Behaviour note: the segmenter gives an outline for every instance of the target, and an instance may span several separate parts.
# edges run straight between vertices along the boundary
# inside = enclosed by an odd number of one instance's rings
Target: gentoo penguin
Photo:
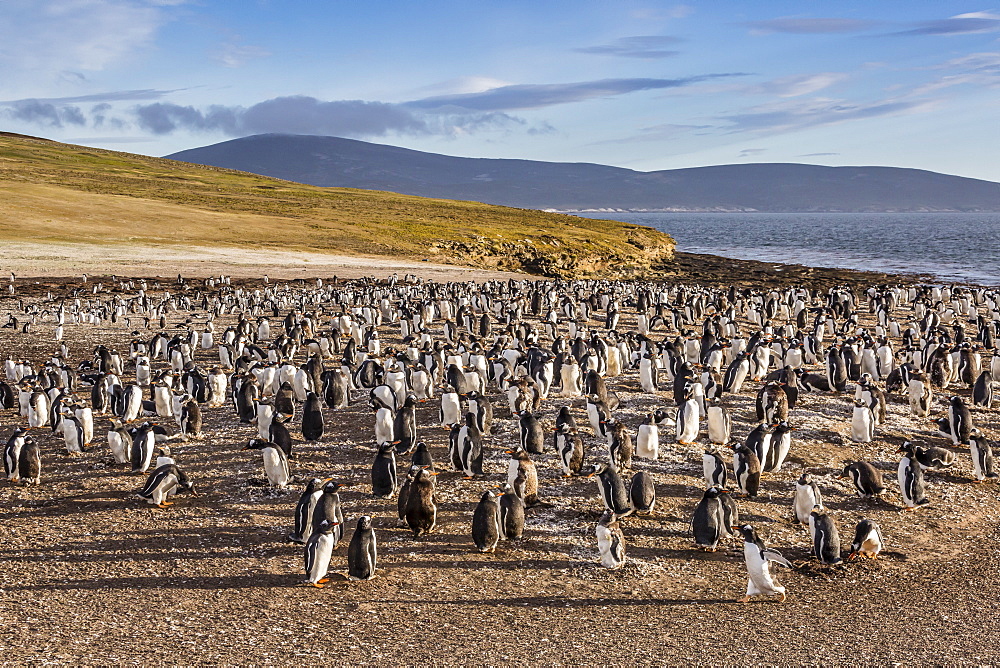
[[[822,564],[833,565],[842,562],[840,555],[841,549],[839,535],[835,523],[822,506],[816,505],[810,515],[809,525],[813,540],[813,554]]]
[[[616,468],[612,465],[602,463],[598,465],[588,477],[597,476],[598,489],[599,495],[606,509],[613,512],[618,517],[623,517],[632,513],[632,509],[629,503],[629,495]]]
[[[475,545],[480,552],[494,552],[502,532],[498,494],[495,490],[487,490],[482,496],[473,513],[472,526],[472,534]]]
[[[30,435],[25,437],[18,459],[18,470],[17,477],[24,485],[36,484],[40,484],[41,460],[39,444]]]
[[[417,439],[416,408],[417,398],[412,394],[407,394],[399,408],[395,413],[393,431],[397,454],[409,454],[416,443]]]
[[[356,527],[348,548],[348,579],[353,580],[369,580],[375,577],[377,564],[377,554],[376,537],[372,524],[372,518],[368,516],[361,516],[357,522]]]
[[[583,466],[585,455],[583,441],[579,434],[566,423],[559,427],[557,434],[557,451],[562,467],[564,477],[570,477],[574,475],[579,475]]]
[[[341,527],[336,520],[323,518],[317,525],[306,542],[305,546],[304,555],[306,578],[304,583],[321,589],[328,580],[326,576],[328,572],[333,550],[338,540],[335,535]]]
[[[309,391],[306,395],[306,399],[303,405],[301,430],[304,440],[311,442],[319,440],[324,435],[324,420],[322,410],[322,406],[318,395],[314,392]]]
[[[418,440],[411,456],[411,465],[423,466],[435,471],[435,468],[432,456],[425,442]]]
[[[655,461],[658,457],[659,443],[659,429],[654,414],[648,414],[641,425],[638,428],[636,437],[635,452],[635,456]]]
[[[989,441],[979,428],[973,428],[970,432],[970,451],[972,459],[973,471],[975,478],[975,482],[982,482],[988,479],[992,480],[998,478],[998,474],[994,470],[994,463],[992,447]]]
[[[499,500],[500,514],[500,522],[502,537],[506,540],[516,540],[522,538],[525,520],[525,504],[520,495],[516,493],[514,486],[508,483],[503,486],[503,493]]]
[[[728,533],[723,526],[724,519],[722,502],[719,497],[719,489],[710,486],[704,493],[702,499],[696,507],[691,522],[691,528],[695,543],[698,548],[708,552],[716,551],[719,540]]]
[[[950,468],[955,463],[955,453],[944,448],[934,447],[924,448],[920,446],[914,446],[914,452],[915,456],[922,470],[933,469],[943,469]],[[970,433],[970,449],[971,447],[971,431]]]
[[[762,423],[749,432],[744,445],[756,455],[763,469],[764,464],[770,461],[771,453],[771,445],[775,426],[764,423]]]
[[[195,399],[189,399],[182,404],[179,419],[179,424],[180,432],[185,438],[190,436],[196,438],[200,437],[202,426],[202,420],[200,407]]]
[[[174,503],[166,500],[180,491],[188,491],[194,496],[198,496],[192,483],[184,472],[179,469],[175,464],[166,464],[157,468],[150,474],[142,488],[138,491],[137,497],[164,510]]]
[[[987,369],[982,372],[975,381],[972,392],[973,406],[981,406],[990,409],[993,401],[993,388],[992,390],[993,377],[991,371]]]
[[[615,418],[610,424],[608,429],[609,439],[609,453],[612,464],[619,469],[627,469],[631,468],[634,449],[632,438],[625,424]]]
[[[744,445],[737,446],[733,443],[734,448],[733,463],[733,468],[739,493],[745,496],[756,497],[759,489],[761,467],[759,458],[753,451]]]
[[[711,443],[721,445],[725,445],[730,441],[732,422],[732,418],[727,409],[716,400],[713,400],[707,409],[707,424],[708,438]]]
[[[726,487],[728,472],[725,462],[719,450],[715,447],[706,448],[702,458],[704,476],[707,487],[716,487],[721,489]]]
[[[425,468],[420,468],[415,473],[407,489],[405,517],[407,524],[412,531],[415,537],[432,533],[436,526],[438,505],[436,501],[434,476],[438,474]]]
[[[793,500],[793,514],[796,522],[802,524],[808,524],[811,513],[814,507],[822,505],[822,496],[818,486],[809,473],[803,473],[795,484],[795,490]]]
[[[257,438],[251,438],[241,450],[261,450],[265,475],[270,485],[279,488],[285,488],[291,480],[287,457],[284,451],[271,442]]]
[[[699,432],[700,416],[700,411],[697,400],[693,398],[688,398],[681,403],[677,409],[676,420],[676,442],[683,445],[688,445],[692,444],[697,440]]]
[[[928,504],[930,500],[926,498],[923,475],[920,465],[915,456],[914,445],[907,441],[901,447],[898,452],[903,453],[898,466],[897,476],[905,510],[915,510],[918,506]]]
[[[293,532],[288,534],[288,540],[297,543],[305,543],[312,531],[312,521],[314,510],[319,499],[323,493],[322,486],[330,479],[324,480],[313,478],[308,483],[300,496],[295,508]]]
[[[850,436],[851,440],[858,443],[868,443],[874,440],[875,422],[874,414],[868,405],[860,401],[855,401],[852,417]]]
[[[647,471],[639,471],[633,475],[629,488],[629,496],[630,504],[636,514],[647,515],[652,513],[656,502],[656,498],[654,482],[652,477]]]
[[[596,528],[596,533],[601,564],[606,568],[615,569],[623,565],[625,558],[625,541],[617,517],[612,511],[608,510],[602,516]]]
[[[465,423],[460,429],[458,435],[458,451],[465,480],[477,476],[485,475],[483,468],[483,453],[482,434],[478,427],[476,416],[472,413],[467,413]]]
[[[744,539],[744,556],[748,574],[748,581],[746,595],[737,602],[745,603],[749,602],[753,596],[760,595],[777,596],[780,603],[786,599],[785,588],[773,582],[769,569],[769,562],[774,562],[792,569],[793,565],[777,551],[766,548],[754,529],[751,525],[743,525],[740,529]]]
[[[773,426],[770,446],[768,454],[767,462],[764,466],[764,471],[780,471],[783,464],[791,448],[791,432],[798,428],[792,427],[787,421],[783,421]]]
[[[539,502],[537,495],[538,483],[536,465],[527,452],[520,447],[512,451],[506,451],[511,457],[508,467],[507,484],[511,485],[519,494],[527,507],[536,506]],[[519,479],[523,488],[519,489],[516,485]]]
[[[154,424],[149,422],[144,422],[132,433],[132,442],[130,450],[131,472],[133,474],[144,473],[149,467],[152,461],[155,444]]]
[[[4,450],[4,468],[7,479],[13,482],[17,482],[19,478],[19,461],[26,439],[31,438],[27,435],[28,430],[22,427],[16,427],[6,443]]]
[[[872,520],[866,519],[862,519],[856,526],[855,533],[850,552],[847,559],[848,561],[852,561],[860,557],[867,557],[872,559],[876,559],[883,546],[883,543],[879,525]]]
[[[519,415],[520,439],[520,447],[529,453],[536,454],[541,454],[544,450],[544,432],[540,423],[536,416],[529,411],[524,411]]]
[[[371,475],[372,481],[372,495],[378,498],[391,498],[396,490],[397,481],[395,447],[390,443],[382,443],[377,446],[378,450],[372,465]]]
[[[422,468],[418,466],[411,466],[404,477],[403,481],[399,486],[399,490],[397,496],[397,525],[403,527],[407,526],[406,511],[409,490],[413,479]]]
[[[914,371],[910,376],[907,386],[908,400],[911,414],[918,417],[928,417],[930,413],[933,398],[933,394],[930,380],[926,374]]]
[[[874,467],[871,463],[862,461],[846,465],[842,473],[838,478],[842,479],[849,477],[853,482],[857,492],[863,499],[878,496],[885,491],[882,472]]]
[[[948,420],[950,427],[950,434],[954,445],[968,445],[970,432],[973,427],[970,411],[960,396],[954,396],[949,399]]]

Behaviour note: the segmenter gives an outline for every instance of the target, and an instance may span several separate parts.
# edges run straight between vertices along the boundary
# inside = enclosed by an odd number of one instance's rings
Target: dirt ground
[[[265,488],[260,454],[239,450],[257,429],[238,422],[231,404],[204,410],[204,436],[172,447],[178,464],[190,474],[202,496],[181,495],[169,510],[157,510],[134,498],[141,480],[112,465],[106,441],[107,418],[98,418],[91,452],[68,457],[61,439],[42,430],[42,485],[30,488],[0,480],[0,648],[7,663],[435,664],[781,664],[998,663],[996,602],[1000,596],[1000,503],[995,485],[972,485],[968,450],[960,451],[953,470],[927,473],[931,506],[903,513],[895,481],[896,449],[904,438],[944,447],[945,441],[925,419],[911,418],[903,395],[890,397],[889,418],[871,444],[852,444],[848,437],[852,395],[805,394],[789,419],[797,427],[789,461],[780,473],[765,474],[759,498],[740,501],[741,520],[754,524],[765,541],[795,563],[796,569],[771,568],[789,594],[786,603],[735,603],[747,586],[741,541],[732,539],[717,553],[698,552],[688,525],[702,491],[701,445],[683,446],[662,431],[659,461],[634,460],[633,469],[653,473],[658,498],[655,515],[621,520],[627,546],[627,565],[613,572],[598,565],[594,529],[602,508],[594,479],[562,477],[550,441],[537,459],[543,507],[529,509],[524,539],[502,543],[493,556],[478,553],[471,542],[471,511],[483,491],[506,480],[506,448],[517,442],[518,425],[493,387],[498,432],[487,439],[486,479],[469,481],[448,470],[437,477],[443,512],[436,533],[418,540],[396,524],[396,502],[370,496],[370,467],[375,451],[367,391],[357,392],[349,409],[325,412],[326,433],[318,444],[296,443],[292,472],[299,480],[331,476],[349,485],[340,493],[349,527],[330,568],[339,572],[325,590],[302,587],[302,547],[285,541],[301,484],[284,491]],[[877,562],[823,568],[809,556],[808,530],[790,523],[793,482],[805,470],[815,475],[847,551],[857,520],[870,517],[881,524],[887,550]],[[369,582],[346,581],[346,549],[356,516],[372,514],[379,542],[379,575]],[[89,359],[97,342],[126,352],[133,322],[66,325],[71,361]],[[623,399],[617,415],[634,433],[644,414],[673,404],[668,393],[642,393],[635,370],[607,382]],[[29,334],[0,328],[0,358],[48,359],[55,348],[52,320],[41,320]],[[859,499],[849,481],[835,478],[847,461],[869,460],[885,471],[888,490],[883,499]],[[550,427],[561,405],[571,404],[586,442],[588,464],[606,460],[608,450],[590,432],[582,402],[552,396],[542,404],[541,417]],[[0,322],[20,305],[60,291],[63,281],[19,279],[15,297],[0,297]],[[445,460],[448,433],[435,425],[437,401],[419,405],[419,432],[439,464]],[[728,403],[739,440],[753,427],[754,382]],[[974,412],[976,424],[993,437],[1000,427],[996,409]],[[24,421],[13,409],[0,411],[0,439]],[[207,367],[218,362],[217,350],[197,350],[196,361]],[[400,342],[396,325],[379,330],[386,347]],[[168,331],[190,314],[176,313],[166,319]],[[217,336],[233,320],[229,315],[215,319]],[[634,328],[634,313],[624,313],[620,329]],[[934,415],[943,413],[945,395],[938,391]],[[206,313],[194,311],[193,326],[199,330]]]

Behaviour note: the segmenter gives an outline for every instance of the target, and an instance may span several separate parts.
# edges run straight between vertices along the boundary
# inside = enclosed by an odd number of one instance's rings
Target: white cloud
[[[8,76],[15,71],[21,78],[21,82],[6,80],[5,85],[30,83],[40,77],[56,77],[64,71],[100,71],[124,62],[152,42],[157,30],[166,20],[165,12],[151,3],[133,0],[3,0],[3,18],[0,22],[0,69]]]
[[[771,95],[784,98],[801,96],[817,92],[848,78],[846,74],[834,72],[823,72],[821,73],[793,75],[772,80],[749,88],[747,92],[760,94]]]

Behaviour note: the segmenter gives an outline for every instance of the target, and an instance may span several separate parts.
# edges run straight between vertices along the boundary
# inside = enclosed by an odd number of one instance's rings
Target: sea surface
[[[995,286],[1000,284],[1000,214],[939,213],[873,214],[841,213],[800,214],[736,213],[635,213],[588,212],[575,215],[616,220],[649,226],[673,235],[680,251],[771,262],[889,272],[930,274],[943,281],[966,282]]]

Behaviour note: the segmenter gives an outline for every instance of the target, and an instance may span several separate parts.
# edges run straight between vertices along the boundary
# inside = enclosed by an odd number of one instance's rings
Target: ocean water
[[[1000,214],[941,213],[873,214],[849,213],[791,214],[742,213],[629,213],[588,212],[578,215],[595,218],[607,218],[648,226],[671,234],[677,242],[678,250],[751,260],[900,273],[926,273],[945,281],[968,282],[994,286],[1000,285]]]

